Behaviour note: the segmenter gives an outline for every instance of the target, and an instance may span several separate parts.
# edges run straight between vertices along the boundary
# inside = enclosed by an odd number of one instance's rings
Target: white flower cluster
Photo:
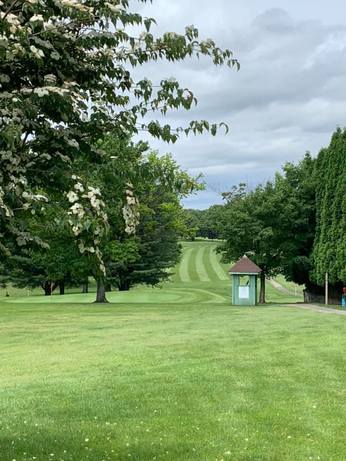
[[[34,15],[30,18],[30,22],[43,22],[44,20],[42,15],[40,14],[36,14]]]
[[[72,178],[75,182],[73,189],[66,194],[67,199],[71,205],[68,212],[69,216],[69,223],[72,229],[73,234],[78,238],[78,245],[79,249],[82,254],[88,253],[96,258],[98,262],[100,271],[105,274],[105,267],[103,261],[102,253],[99,247],[102,237],[107,227],[107,215],[104,210],[105,204],[101,197],[101,192],[99,188],[90,186],[85,186],[79,177],[73,175]]]
[[[44,58],[44,52],[40,49],[36,47],[33,45],[31,45],[30,48],[30,50],[32,54],[35,58],[40,59]]]
[[[112,4],[109,2],[105,2],[105,4],[109,9],[111,12],[116,13],[120,13],[123,9],[122,5],[117,4],[117,5]]]
[[[77,9],[75,10],[86,12],[92,12],[92,8],[87,6],[81,2],[77,0],[60,0],[60,4],[65,7],[70,8]]]
[[[134,196],[133,187],[132,183],[128,183],[125,193],[126,198],[126,202],[122,210],[125,223],[125,231],[128,235],[132,235],[136,233],[136,229],[139,223],[139,204],[138,199]]]
[[[14,34],[15,33],[17,32],[20,27],[20,22],[16,14],[8,13],[2,12],[4,11],[0,12],[0,19],[6,21],[10,26],[10,32]]]

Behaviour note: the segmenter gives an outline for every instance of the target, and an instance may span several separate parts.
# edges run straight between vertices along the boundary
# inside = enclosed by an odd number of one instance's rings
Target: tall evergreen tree
[[[346,283],[346,131],[339,128],[333,135],[329,147],[320,151],[318,156],[316,166],[316,204],[317,222],[315,239],[313,253],[313,265],[312,278],[318,285],[323,285],[324,281],[325,273],[328,272],[330,283],[341,289],[341,285]]]

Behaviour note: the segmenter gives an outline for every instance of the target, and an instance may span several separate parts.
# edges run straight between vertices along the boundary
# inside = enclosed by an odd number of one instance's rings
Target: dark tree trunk
[[[82,293],[88,293],[88,279],[84,284],[83,282],[82,289]]]
[[[43,285],[42,286],[42,287],[44,291],[45,296],[50,296],[52,293],[52,283],[49,281],[45,281]]]
[[[262,271],[260,274],[260,287],[259,300],[259,304],[265,304],[265,288],[266,276],[264,271],[262,269]]]
[[[58,287],[59,283],[60,282],[51,282],[51,292],[52,294],[57,287]]]
[[[106,298],[106,293],[104,281],[102,279],[98,279],[97,282],[97,290],[95,303],[108,303],[107,299]]]
[[[59,284],[59,291],[60,295],[64,295],[65,293],[65,283],[64,281],[60,281]]]

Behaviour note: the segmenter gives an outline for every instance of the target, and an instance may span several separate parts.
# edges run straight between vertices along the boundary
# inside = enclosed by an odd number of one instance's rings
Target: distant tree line
[[[283,273],[287,280],[305,285],[305,301],[322,301],[325,273],[329,275],[331,302],[339,302],[342,288],[346,283],[346,130],[338,129],[333,135],[329,147],[321,150],[316,159],[308,153],[298,164],[286,163],[281,173],[277,173],[274,180],[261,185],[250,191],[242,184],[223,194],[224,205],[211,207],[204,211],[186,210],[187,221],[191,227],[192,238],[199,237],[217,238],[225,240],[219,246],[218,250],[223,256],[225,262],[233,261],[246,254],[263,269],[260,296],[260,301],[265,302],[265,277]]]
[[[217,239],[221,238],[223,226],[220,220],[220,216],[223,211],[223,205],[213,205],[209,208],[204,210],[194,209],[184,209],[185,219],[188,229],[188,238],[191,240],[195,240],[196,238]]]

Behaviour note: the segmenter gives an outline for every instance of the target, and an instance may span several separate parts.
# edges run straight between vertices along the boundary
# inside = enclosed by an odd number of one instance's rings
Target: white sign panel
[[[248,299],[249,297],[249,287],[247,286],[240,286],[239,289],[239,298],[244,299]]]

